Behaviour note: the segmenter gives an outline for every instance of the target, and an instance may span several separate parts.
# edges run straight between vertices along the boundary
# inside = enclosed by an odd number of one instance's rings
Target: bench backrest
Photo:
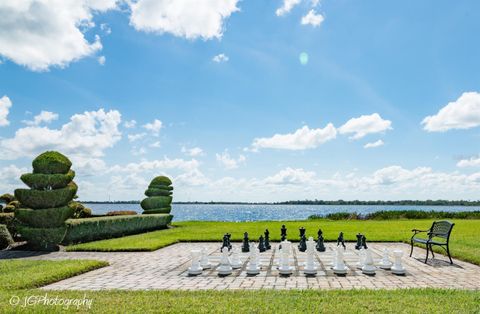
[[[455,224],[448,221],[435,221],[433,223],[429,233],[429,237],[431,238],[436,237],[444,238],[448,240],[450,236],[451,231],[454,225]]]

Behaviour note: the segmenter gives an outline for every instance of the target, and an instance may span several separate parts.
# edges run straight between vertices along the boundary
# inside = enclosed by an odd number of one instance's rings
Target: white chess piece
[[[191,253],[191,257],[192,261],[191,265],[188,269],[188,274],[194,276],[198,275],[202,273],[203,269],[200,265],[200,254],[201,254],[200,250],[192,250]]]
[[[392,263],[389,258],[389,252],[387,248],[384,248],[383,255],[383,257],[380,263],[379,267],[386,270],[390,270],[392,266]]]
[[[242,267],[243,264],[241,260],[240,261],[239,253],[239,249],[238,247],[234,247],[233,250],[233,252],[231,260],[231,265],[233,269],[237,269]]]
[[[282,275],[291,275],[293,271],[293,266],[292,268],[289,264],[289,257],[291,249],[291,242],[284,240],[286,241],[282,241],[282,252],[280,262],[279,273]]]
[[[231,274],[232,272],[232,268],[230,264],[230,261],[228,257],[228,250],[226,247],[222,249],[222,256],[220,261],[220,265],[218,269],[218,274],[222,276],[226,276]]]
[[[365,263],[365,250],[362,246],[359,252],[359,259],[357,265],[356,265],[358,269],[362,269]]]
[[[332,261],[330,265],[331,267],[329,268],[333,269],[337,263],[337,254],[338,246],[336,249],[332,250]]]
[[[362,268],[362,273],[369,275],[375,275],[376,269],[376,267],[375,267],[370,249],[366,249],[365,252],[365,260],[364,265]]]
[[[309,237],[308,242],[307,240],[306,245],[307,259],[305,264],[304,273],[306,275],[316,275],[317,273],[317,267],[315,264],[314,258],[315,254],[315,246],[316,244],[312,237]]]
[[[207,252],[205,248],[202,248],[201,253],[200,266],[204,269],[210,269],[212,266],[209,260],[209,258]]]
[[[258,257],[259,259],[258,249],[255,245],[254,243],[250,243],[250,251],[249,262],[248,262],[246,270],[248,275],[256,275],[260,273],[260,268],[258,264]]]
[[[333,268],[333,272],[338,275],[343,275],[347,274],[348,269],[344,263],[343,256],[343,248],[339,247],[337,247],[336,252],[335,264]]]
[[[399,250],[394,250],[393,252],[395,259],[394,265],[391,268],[392,273],[398,275],[405,275],[406,273],[406,269],[403,267],[402,262],[403,251]]]

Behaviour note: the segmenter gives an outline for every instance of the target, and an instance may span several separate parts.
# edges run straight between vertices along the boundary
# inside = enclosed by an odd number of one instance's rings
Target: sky
[[[480,40],[480,2],[472,1],[234,0],[7,0],[0,3],[0,193],[12,193],[15,188],[25,187],[19,178],[22,173],[31,172],[31,160],[45,150],[59,150],[73,161],[80,200],[139,200],[153,176],[166,175],[173,179],[175,201],[279,201],[304,199],[345,200],[452,199],[480,200]]]

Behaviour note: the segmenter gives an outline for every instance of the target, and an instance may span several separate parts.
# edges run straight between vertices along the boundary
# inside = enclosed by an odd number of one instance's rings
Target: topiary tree
[[[15,217],[20,223],[17,229],[20,234],[24,237],[33,248],[41,250],[53,250],[58,249],[58,245],[64,238],[66,231],[65,221],[72,216],[74,212],[74,208],[68,206],[77,193],[77,186],[73,181],[75,174],[70,168],[72,164],[68,158],[58,152],[52,151],[48,151],[35,158],[32,163],[33,169],[33,173],[25,174],[21,176],[21,180],[31,189],[19,189],[15,190],[15,197],[20,203],[20,207],[15,209]]]
[[[141,202],[141,206],[144,210],[143,214],[159,214],[157,213],[167,214],[171,212],[172,192],[173,188],[172,186],[172,181],[168,177],[162,176],[158,176],[153,179],[150,184],[148,188],[145,192],[146,198]]]

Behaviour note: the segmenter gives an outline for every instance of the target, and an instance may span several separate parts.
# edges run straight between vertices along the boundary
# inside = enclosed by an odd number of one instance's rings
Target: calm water
[[[364,206],[352,205],[341,206],[333,205],[196,205],[174,204],[172,206],[173,221],[178,221],[201,220],[208,221],[246,221],[269,220],[303,220],[314,214],[321,215],[338,212],[357,212],[361,214],[366,214],[377,211],[384,210],[420,210],[431,211],[429,210],[454,212],[461,211],[471,211],[480,210],[480,207],[446,206],[372,206],[368,205]],[[134,210],[141,214],[142,210],[139,204],[85,204],[91,208],[94,214],[104,214],[109,211],[118,210]]]

